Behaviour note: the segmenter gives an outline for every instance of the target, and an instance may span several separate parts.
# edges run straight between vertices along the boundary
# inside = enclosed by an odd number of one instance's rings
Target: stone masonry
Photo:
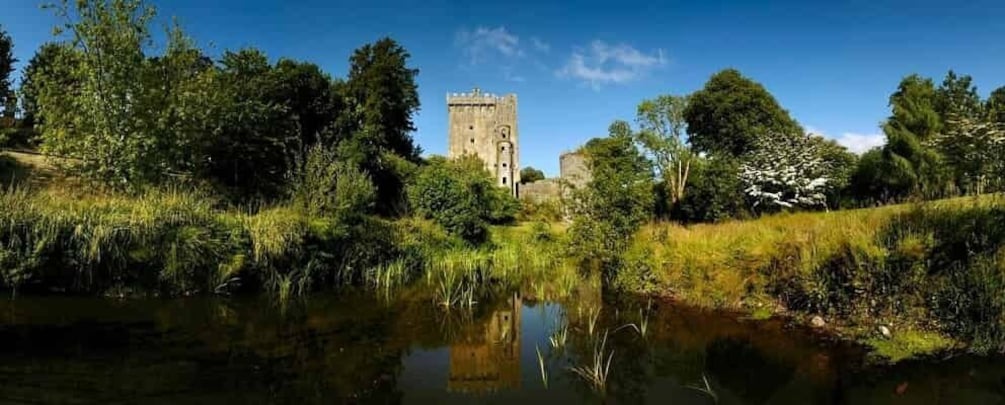
[[[500,96],[482,92],[477,87],[470,93],[452,93],[447,96],[449,131],[448,158],[455,158],[465,155],[473,155],[479,157],[496,179],[497,185],[508,188],[514,197],[519,194],[519,151],[517,121],[517,100],[514,94]]]

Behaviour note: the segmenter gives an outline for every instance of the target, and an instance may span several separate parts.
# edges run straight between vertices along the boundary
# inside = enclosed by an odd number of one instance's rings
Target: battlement
[[[498,95],[491,93],[483,93],[479,88],[474,88],[472,92],[462,93],[447,93],[447,102],[448,106],[453,105],[488,105],[504,103],[508,102],[515,103],[516,99],[516,94]]]

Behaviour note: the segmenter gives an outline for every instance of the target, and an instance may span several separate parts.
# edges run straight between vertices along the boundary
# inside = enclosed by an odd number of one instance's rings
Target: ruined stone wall
[[[470,93],[452,93],[447,96],[449,131],[448,158],[456,158],[467,154],[479,157],[485,164],[486,169],[494,174],[498,185],[509,189],[513,195],[517,195],[517,188],[520,180],[519,169],[519,151],[517,119],[517,103],[515,95],[496,96],[490,93],[483,93],[476,88]]]
[[[534,202],[539,202],[555,200],[561,197],[561,187],[560,182],[556,179],[545,179],[534,182],[520,185],[520,198]]]
[[[587,163],[586,156],[580,151],[562,153],[560,157],[560,169],[562,181],[575,188],[582,188],[592,180],[592,176]]]

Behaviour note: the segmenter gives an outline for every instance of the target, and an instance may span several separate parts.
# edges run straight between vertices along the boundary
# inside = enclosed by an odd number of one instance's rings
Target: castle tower
[[[493,173],[499,186],[508,188],[514,196],[518,196],[519,172],[519,152],[517,122],[517,108],[516,95],[497,96],[489,93],[483,93],[476,87],[471,93],[452,93],[447,96],[449,127],[449,139],[448,158],[455,158],[468,154],[475,155],[484,161],[486,169]]]

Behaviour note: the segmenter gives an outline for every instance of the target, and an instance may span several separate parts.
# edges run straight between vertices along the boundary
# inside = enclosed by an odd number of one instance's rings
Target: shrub
[[[314,145],[295,164],[288,176],[289,192],[293,203],[310,215],[320,215],[333,216],[340,219],[350,216],[369,212],[373,207],[375,196],[375,189],[368,176],[357,168],[347,163],[338,161],[334,150],[320,145]]]
[[[449,232],[471,243],[481,243],[488,239],[488,223],[500,223],[512,221],[519,207],[518,203],[502,188],[496,187],[481,161],[474,157],[467,157],[455,160],[448,160],[442,157],[433,157],[426,166],[421,168],[407,189],[408,198],[414,213],[420,217],[431,219],[441,225]]]

